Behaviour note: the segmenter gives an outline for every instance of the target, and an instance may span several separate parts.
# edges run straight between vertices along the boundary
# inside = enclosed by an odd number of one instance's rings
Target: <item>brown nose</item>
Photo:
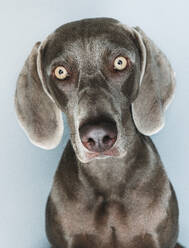
[[[81,126],[79,130],[80,136],[82,143],[89,151],[98,152],[103,152],[108,150],[113,146],[116,141],[117,137],[117,130],[115,122],[105,121],[103,122],[91,123],[87,123]]]

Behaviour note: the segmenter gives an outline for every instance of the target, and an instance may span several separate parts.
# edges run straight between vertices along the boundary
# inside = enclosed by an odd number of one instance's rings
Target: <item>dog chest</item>
[[[147,233],[152,233],[158,225],[158,221],[156,220],[163,218],[165,215],[164,211],[159,212],[155,211],[151,213],[148,211],[139,211],[140,207],[136,208],[136,213],[129,213],[126,207],[118,201],[104,201],[102,197],[99,197],[94,205],[89,209],[85,204],[85,206],[80,202],[70,204],[66,203],[66,204],[59,212],[59,216],[58,218],[61,222],[62,233],[64,233],[68,240],[72,240],[73,243],[75,239],[86,239],[88,236],[91,241],[95,236],[95,242],[109,243],[115,242],[124,243],[130,243],[136,236],[141,235],[143,236]]]

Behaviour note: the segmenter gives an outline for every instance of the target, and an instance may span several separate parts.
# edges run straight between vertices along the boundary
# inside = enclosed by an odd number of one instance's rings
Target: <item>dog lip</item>
[[[86,155],[88,159],[91,159],[96,157],[107,156],[114,157],[119,155],[117,148],[114,147],[110,149],[110,150],[102,152],[86,152]]]

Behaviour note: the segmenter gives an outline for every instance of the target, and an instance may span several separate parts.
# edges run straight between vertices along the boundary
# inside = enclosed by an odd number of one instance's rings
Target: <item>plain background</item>
[[[189,137],[188,133],[189,123],[189,117],[188,113],[189,105],[189,32],[188,26],[189,22],[188,10],[189,6],[188,1],[158,0],[160,1],[144,0],[140,1],[134,0],[102,1],[104,0],[84,1],[60,1],[56,0],[46,1],[39,0],[19,1],[0,1],[0,106],[1,110],[0,127],[0,246],[4,248],[48,248],[49,244],[46,238],[44,225],[45,219],[45,207],[48,194],[51,187],[54,173],[68,137],[68,128],[67,128],[61,143],[55,150],[46,151],[36,147],[30,143],[25,134],[18,124],[16,119],[13,102],[16,80],[26,58],[36,41],[42,40],[55,29],[66,22],[91,17],[113,17],[131,26],[139,25],[151,39],[153,39],[169,58],[176,73],[177,82],[176,97],[166,113],[166,127],[152,138],[160,154],[169,177],[173,184],[176,191],[180,209],[180,230],[179,241],[189,248],[189,181],[189,166],[188,162],[189,148]]]

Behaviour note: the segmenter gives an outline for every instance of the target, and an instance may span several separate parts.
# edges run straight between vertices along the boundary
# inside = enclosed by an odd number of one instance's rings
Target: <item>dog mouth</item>
[[[117,139],[118,134],[116,122],[111,118],[103,117],[97,117],[99,118],[88,119],[81,122],[79,129],[79,133],[81,142],[86,155],[87,159],[98,158],[105,158],[111,156],[118,156],[118,152],[115,146]]]
[[[95,159],[93,158],[101,159],[109,157],[114,157],[119,156],[119,153],[116,147],[112,147],[114,148],[107,150],[109,151],[99,152],[90,152],[86,151],[85,153],[87,161],[88,160]]]

